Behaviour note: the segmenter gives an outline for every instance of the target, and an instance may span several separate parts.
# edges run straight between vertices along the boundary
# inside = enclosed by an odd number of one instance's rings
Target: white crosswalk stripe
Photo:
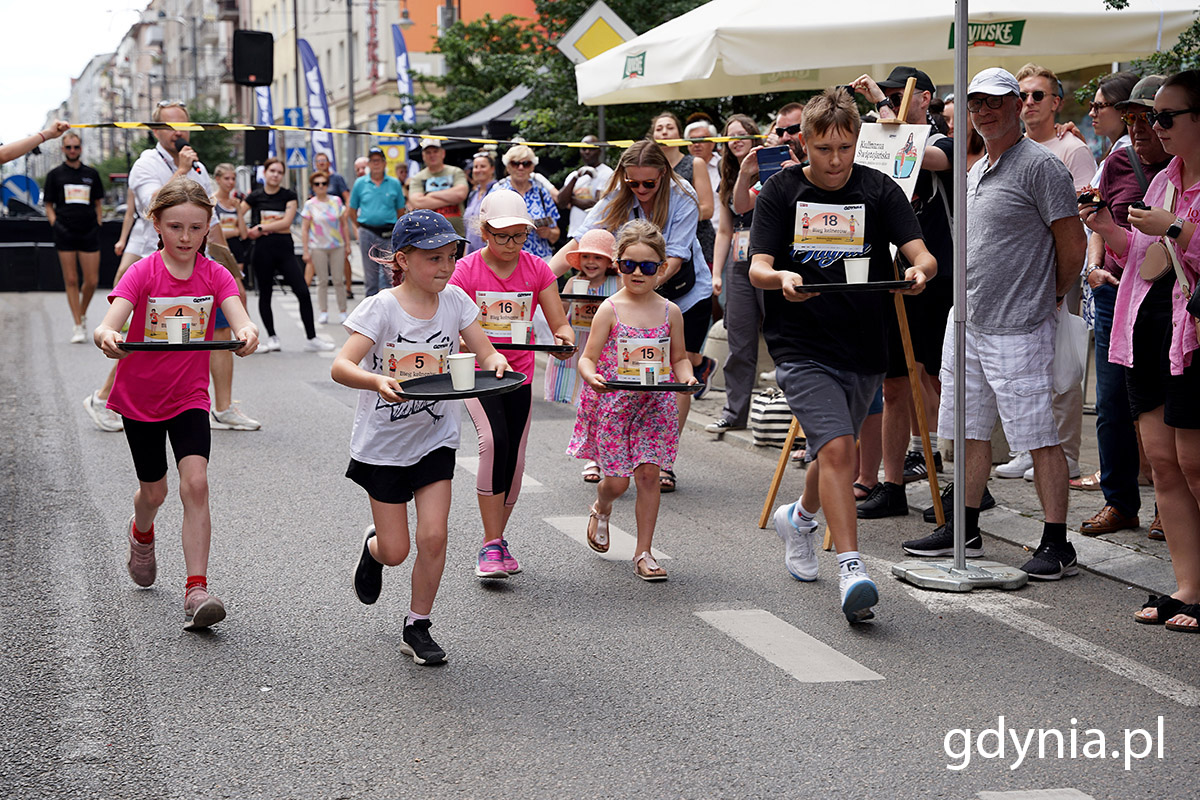
[[[607,553],[595,554],[601,558],[612,561],[631,561],[635,555],[636,537],[624,531],[610,522],[609,529],[610,548]],[[543,520],[587,548],[586,532],[588,516],[573,516],[571,517],[550,517]],[[651,547],[651,553],[657,561],[669,560],[670,556],[658,549]],[[629,514],[632,518],[632,508]]]
[[[885,680],[882,676],[766,611],[759,609],[730,609],[726,610],[703,610],[694,612],[696,616],[803,683]]]
[[[550,492],[550,488],[528,475],[528,473],[522,473],[521,492],[533,494]],[[478,475],[479,463],[479,457],[464,456],[460,454],[456,460],[457,465],[467,470],[473,475]]]

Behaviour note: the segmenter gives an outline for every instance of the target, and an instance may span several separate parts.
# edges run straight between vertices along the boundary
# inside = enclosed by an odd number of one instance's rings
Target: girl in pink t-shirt
[[[257,331],[240,300],[235,282],[226,268],[202,255],[213,207],[202,186],[186,177],[168,181],[159,191],[148,213],[160,237],[159,250],[131,266],[108,297],[111,305],[102,323],[94,331],[94,343],[110,358],[119,360],[107,406],[124,417],[124,429],[140,485],[134,495],[134,513],[123,532],[128,541],[127,571],[139,586],[153,585],[157,571],[153,523],[167,492],[165,443],[169,437],[177,467],[183,508],[182,542],[187,575],[184,596],[185,629],[205,629],[226,617],[223,603],[207,591],[207,566],[211,535],[207,473],[210,445],[208,378],[208,351],[174,351],[165,341],[164,317],[187,316],[195,321],[204,341],[212,341],[212,309],[219,306],[242,343],[235,355],[247,356],[258,347]],[[128,352],[122,349],[121,327],[130,319],[128,342],[162,339],[163,352]]]
[[[497,190],[486,196],[480,207],[479,222],[484,248],[460,260],[449,282],[462,288],[481,309],[482,328],[515,370],[528,376],[520,389],[495,396],[464,400],[478,434],[480,462],[477,477],[477,491],[483,527],[483,544],[477,560],[477,578],[507,578],[521,569],[511,554],[503,532],[519,495],[530,422],[534,357],[531,351],[506,349],[512,338],[509,322],[521,320],[531,323],[536,307],[541,306],[558,344],[574,345],[574,334],[563,310],[555,276],[544,260],[521,249],[534,225],[522,197],[511,190]],[[571,358],[572,351],[552,354],[559,359]]]

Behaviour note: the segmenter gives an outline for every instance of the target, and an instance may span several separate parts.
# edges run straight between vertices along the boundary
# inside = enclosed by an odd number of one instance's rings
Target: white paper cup
[[[868,282],[868,278],[870,261],[869,257],[861,258],[843,258],[846,275],[846,282],[850,284],[859,284]]]
[[[169,344],[182,344],[187,343],[190,339],[190,317],[180,316],[167,316],[164,321],[167,332],[167,339]]]
[[[474,389],[475,385],[475,357],[473,353],[456,353],[448,356],[449,370],[451,376],[452,386],[455,391],[464,391]]]
[[[511,342],[515,344],[529,344],[529,333],[531,326],[531,322],[517,321],[510,322],[511,338]]]
[[[587,294],[590,286],[590,281],[585,278],[574,278],[572,281],[569,293],[580,295]]]
[[[642,385],[657,385],[657,370],[660,363],[653,361],[639,361],[637,364],[639,371],[640,381]]]

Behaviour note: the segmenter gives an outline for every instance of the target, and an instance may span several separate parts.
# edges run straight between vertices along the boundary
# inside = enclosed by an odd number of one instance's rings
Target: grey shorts
[[[776,380],[786,397],[789,407],[801,426],[806,440],[806,460],[813,460],[825,444],[840,436],[857,436],[884,378],[884,374],[864,374],[833,368],[812,360],[786,363],[776,365]]]

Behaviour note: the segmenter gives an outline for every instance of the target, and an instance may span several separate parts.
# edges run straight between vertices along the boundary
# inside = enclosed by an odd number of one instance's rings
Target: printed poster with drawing
[[[511,333],[510,322],[515,321],[532,321],[533,313],[533,291],[521,292],[476,291],[476,301],[479,307],[482,328],[489,337],[505,339],[511,342]]]
[[[190,317],[191,325],[190,341],[205,340],[214,302],[214,295],[200,297],[152,297],[147,300],[144,337],[145,341],[167,342],[167,334],[165,318],[169,316],[183,316]]]
[[[617,370],[616,381],[633,382],[640,382],[638,361],[650,361],[657,362],[656,373],[656,380],[661,381],[669,375],[670,369],[668,362],[670,349],[670,337],[644,338],[617,336]]]
[[[916,192],[916,185],[926,143],[930,130],[929,125],[869,123],[861,126],[855,157],[855,163],[873,168],[893,178],[907,197],[912,198]]]
[[[447,357],[450,352],[450,341],[446,341],[428,344],[385,342],[381,349],[380,360],[380,370],[383,375],[394,378],[399,382],[415,378],[446,373]]]
[[[824,253],[862,253],[864,245],[864,225],[865,213],[863,204],[840,205],[798,202],[796,206],[793,252],[798,253],[817,251]]]

